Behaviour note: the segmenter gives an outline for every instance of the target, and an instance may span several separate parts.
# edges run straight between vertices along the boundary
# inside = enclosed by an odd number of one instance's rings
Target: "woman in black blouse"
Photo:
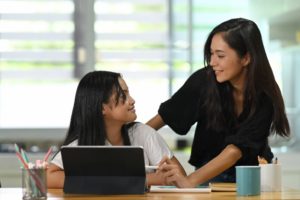
[[[204,48],[205,68],[199,70],[192,74],[182,87],[168,100],[161,104],[157,115],[146,124],[158,129],[167,124],[177,133],[183,135],[187,133],[192,125],[197,123],[196,129],[192,146],[192,152],[189,162],[198,170],[187,176],[182,175],[179,170],[167,157],[164,161],[165,163],[158,168],[166,171],[165,176],[168,183],[174,184],[178,187],[194,187],[209,181],[235,182],[235,165],[258,165],[257,157],[262,156],[270,162],[274,158],[268,143],[268,136],[273,133],[283,136],[289,136],[290,132],[289,125],[285,112],[284,102],[279,88],[276,82],[264,48],[260,32],[255,22],[241,18],[237,18],[226,21],[215,27],[209,35]]]

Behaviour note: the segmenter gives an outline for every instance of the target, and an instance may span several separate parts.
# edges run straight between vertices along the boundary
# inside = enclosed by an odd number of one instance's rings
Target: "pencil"
[[[15,144],[15,148],[16,154],[19,160],[24,167],[24,168],[28,169],[28,165],[26,161],[24,159],[26,158],[23,158],[21,154],[20,149],[16,143]]]
[[[41,192],[45,193],[46,191],[45,186],[44,188],[43,184],[40,179],[39,176],[29,169],[28,165],[22,156],[20,152],[19,148],[17,144],[15,144],[16,154],[19,159],[25,170],[28,170],[29,174],[31,175]]]
[[[18,145],[15,143],[14,147],[15,145],[15,148],[16,152],[20,152]]]
[[[29,163],[29,160],[28,156],[27,156],[25,151],[21,148],[21,154],[24,160],[25,161],[27,162],[25,163]]]
[[[18,152],[16,152],[17,157],[18,157],[21,162],[21,164],[25,167],[23,168],[28,169],[28,165],[24,160],[20,153]]]
[[[50,147],[45,156],[43,160],[45,163],[47,161],[52,151],[52,147]]]

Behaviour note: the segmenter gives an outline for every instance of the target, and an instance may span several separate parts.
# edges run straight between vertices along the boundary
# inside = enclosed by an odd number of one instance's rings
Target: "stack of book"
[[[209,186],[210,187],[212,191],[219,191],[221,192],[228,191],[232,192],[233,190],[233,192],[236,191],[236,183],[226,183],[220,182],[216,182],[214,183],[210,183]]]

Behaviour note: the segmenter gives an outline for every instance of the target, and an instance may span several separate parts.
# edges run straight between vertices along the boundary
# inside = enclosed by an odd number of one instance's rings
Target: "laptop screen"
[[[64,191],[67,193],[116,194],[140,194],[145,192],[145,167],[143,149],[142,147],[134,146],[79,146],[73,147],[63,146],[61,149],[62,158],[65,174],[65,178]]]

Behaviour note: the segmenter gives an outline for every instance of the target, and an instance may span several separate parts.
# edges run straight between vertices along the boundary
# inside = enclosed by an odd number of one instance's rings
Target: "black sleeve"
[[[196,122],[199,109],[198,109],[202,91],[205,87],[206,79],[206,69],[204,68],[199,70],[192,74],[184,84],[170,99],[166,101],[161,104],[158,112],[162,118],[165,124],[169,126],[177,133],[182,135],[187,133],[192,125]]]
[[[240,124],[235,135],[231,135],[226,138],[226,144],[233,144],[237,146],[242,152],[242,156],[241,160],[249,161],[250,160],[257,160],[257,155],[259,155],[261,150],[265,147],[269,135],[273,112],[273,107],[271,101],[266,97],[260,99],[259,104],[255,112],[251,117]]]

